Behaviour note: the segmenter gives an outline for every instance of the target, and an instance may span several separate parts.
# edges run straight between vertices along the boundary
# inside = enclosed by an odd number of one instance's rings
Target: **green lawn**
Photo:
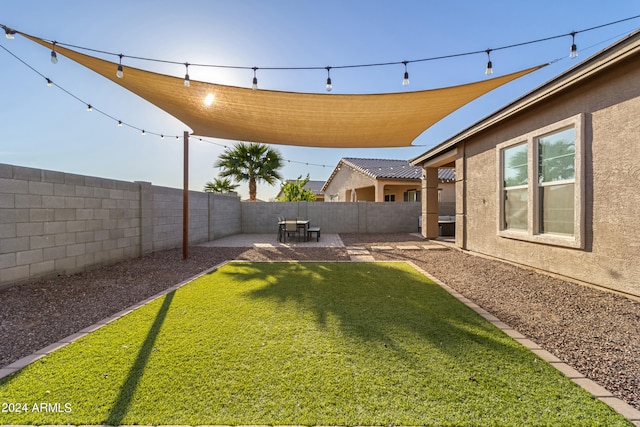
[[[0,381],[0,403],[19,403],[26,412],[0,413],[0,424],[26,424],[323,425],[425,425],[433,426],[542,425],[629,425],[625,419],[587,393],[405,263],[253,263],[231,263],[142,308]],[[46,411],[35,411],[43,401]]]

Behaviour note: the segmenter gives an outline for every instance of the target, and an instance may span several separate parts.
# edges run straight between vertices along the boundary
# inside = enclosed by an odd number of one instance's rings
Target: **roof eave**
[[[510,103],[419,156],[408,161],[413,166],[419,165],[457,146],[457,144],[497,124],[508,118],[541,102],[556,94],[569,88],[600,72],[604,69],[617,63],[636,53],[640,46],[640,30],[638,30],[609,47],[604,49],[587,59],[520,97]]]

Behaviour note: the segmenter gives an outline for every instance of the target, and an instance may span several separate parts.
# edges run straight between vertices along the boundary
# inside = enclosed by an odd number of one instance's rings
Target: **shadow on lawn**
[[[249,266],[233,277],[239,280],[268,279],[269,283],[248,293],[251,298],[272,300],[281,303],[295,302],[306,311],[312,312],[320,327],[327,327],[329,317],[338,318],[341,331],[348,335],[376,345],[381,345],[406,359],[414,360],[414,355],[397,336],[408,333],[417,335],[427,340],[441,352],[455,357],[473,348],[478,351],[493,351],[505,358],[513,354],[514,348],[499,338],[500,334],[495,334],[495,328],[440,287],[417,273],[390,264],[378,263],[325,263],[305,263],[275,264],[273,268],[253,268]]]
[[[172,291],[166,295],[162,304],[139,352],[134,363],[129,372],[126,380],[122,386],[117,399],[113,405],[108,417],[103,423],[107,425],[115,426],[119,425],[126,414],[136,390],[138,384],[143,374],[156,340],[169,310],[169,309],[176,291]]]

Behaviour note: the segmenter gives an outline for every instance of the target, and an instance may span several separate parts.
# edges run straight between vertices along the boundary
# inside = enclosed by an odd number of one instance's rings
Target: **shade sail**
[[[136,94],[180,120],[190,127],[195,135],[241,141],[303,146],[342,148],[350,147],[367,148],[410,146],[421,133],[446,116],[469,102],[498,87],[544,66],[538,66],[507,75],[453,87],[411,92],[379,94],[320,94],[259,90],[195,81],[188,87],[184,86],[183,79],[125,66],[124,78],[116,78],[117,63],[107,61],[56,45],[55,51],[79,63]],[[20,33],[31,40],[51,49],[52,43],[35,37]],[[208,94],[215,95],[215,102],[208,107],[204,102]]]

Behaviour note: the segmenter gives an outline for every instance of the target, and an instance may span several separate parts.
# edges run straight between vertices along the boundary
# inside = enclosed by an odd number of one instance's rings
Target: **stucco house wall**
[[[455,153],[457,211],[456,245],[467,250],[525,265],[585,282],[640,296],[640,240],[637,229],[640,217],[640,49],[634,55],[610,64],[606,70],[565,88],[497,123],[460,140],[453,149]],[[576,191],[582,213],[582,232],[578,247],[570,247],[559,244],[507,237],[500,234],[500,207],[501,203],[499,145],[572,118],[580,121],[583,141],[582,149],[583,163],[582,178],[576,180]]]
[[[361,173],[357,172],[352,169],[346,167],[340,169],[326,186],[324,191],[325,195],[325,201],[347,202],[351,201],[351,190],[366,187],[374,186],[374,179]],[[360,192],[356,191],[357,194],[360,199]]]

